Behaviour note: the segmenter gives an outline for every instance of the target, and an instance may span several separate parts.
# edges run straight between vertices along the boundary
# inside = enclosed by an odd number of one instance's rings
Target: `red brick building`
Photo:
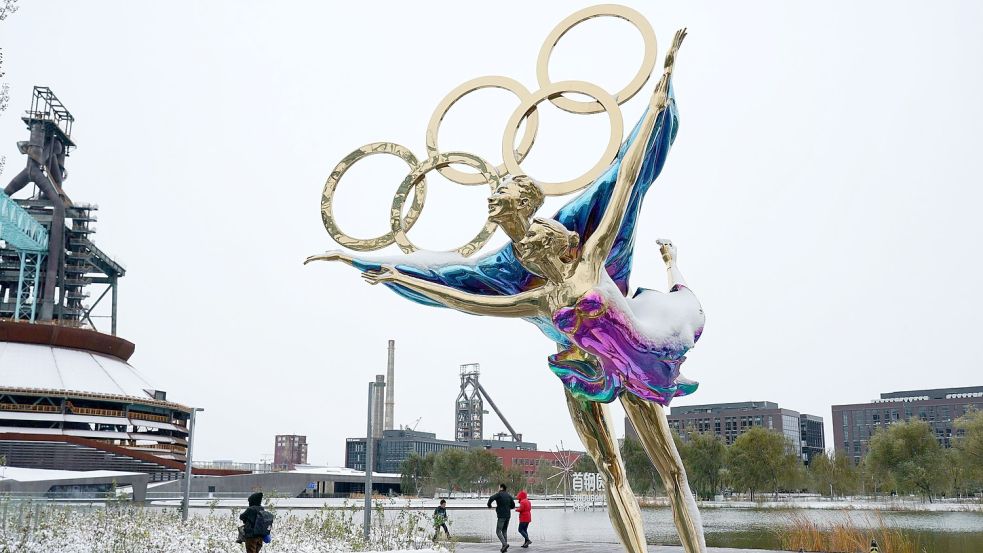
[[[307,464],[308,445],[306,441],[306,436],[296,435],[277,435],[275,438],[274,461],[274,470],[293,470],[296,465],[302,465]]]
[[[572,451],[562,451],[558,452],[548,451],[507,449],[493,449],[487,450],[500,459],[505,469],[516,468],[520,470],[528,477],[532,477],[535,473],[540,462],[544,460],[554,466],[561,467],[563,463],[574,463],[585,453]]]

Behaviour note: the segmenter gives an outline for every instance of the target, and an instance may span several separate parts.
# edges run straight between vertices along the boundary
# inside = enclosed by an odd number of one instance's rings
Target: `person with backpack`
[[[491,508],[494,501],[497,517],[496,534],[502,544],[501,553],[505,553],[509,547],[507,536],[507,530],[512,510],[516,507],[513,497],[507,491],[507,487],[504,483],[500,485],[498,493],[490,497],[487,503],[487,507]]]
[[[264,543],[269,543],[274,514],[265,510],[262,504],[263,492],[255,492],[248,497],[248,507],[238,518],[244,523],[240,530],[240,539],[245,545],[246,553],[259,553]]]
[[[526,493],[523,489],[516,496],[519,501],[519,505],[516,509],[519,515],[519,519],[518,532],[524,537],[524,542],[521,547],[526,549],[532,543],[528,535],[528,527],[532,520],[531,513],[531,504]]]
[[[448,519],[446,507],[446,500],[442,499],[441,500],[438,507],[434,510],[433,517],[433,522],[435,530],[435,533],[432,541],[437,542],[440,530],[443,530],[448,539],[450,539],[449,531],[446,523]]]

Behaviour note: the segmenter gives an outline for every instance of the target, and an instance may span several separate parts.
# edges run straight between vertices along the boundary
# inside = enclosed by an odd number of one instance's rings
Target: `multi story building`
[[[437,434],[406,429],[384,430],[381,439],[375,441],[374,471],[384,473],[399,473],[402,462],[413,453],[423,456],[450,448],[466,449],[470,446],[466,443],[456,441],[436,439]],[[365,470],[365,464],[366,442],[365,438],[349,438],[346,440],[345,467],[357,470]]]
[[[796,411],[780,408],[777,403],[766,401],[750,401],[746,402],[725,403],[672,407],[668,419],[670,426],[685,439],[686,434],[693,432],[713,433],[728,445],[732,445],[739,435],[756,426],[783,433],[789,442],[789,448],[807,462],[816,451],[815,447],[823,448],[822,431],[822,417],[810,415],[803,415]],[[626,436],[638,440],[637,432],[626,418]],[[804,441],[802,430],[803,423],[811,430]],[[807,417],[807,424],[803,422],[803,417]]]
[[[825,444],[823,419],[817,416],[806,414],[800,414],[800,431],[802,443],[802,454],[806,465],[811,464],[812,458],[815,456],[825,452]]]
[[[953,421],[972,409],[983,409],[983,386],[903,391],[880,394],[880,398],[867,403],[832,406],[832,416],[834,447],[838,455],[845,455],[857,463],[866,454],[869,440],[877,429],[886,427],[893,422],[915,419],[928,422],[941,445],[949,448],[954,434]]]
[[[293,470],[296,465],[307,465],[308,451],[307,437],[300,435],[275,435],[274,464],[275,470]]]

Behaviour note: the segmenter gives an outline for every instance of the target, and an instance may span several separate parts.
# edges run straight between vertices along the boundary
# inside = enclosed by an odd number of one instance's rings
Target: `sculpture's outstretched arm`
[[[663,260],[666,264],[669,288],[671,290],[678,286],[687,286],[682,274],[678,266],[678,256],[676,248],[669,239],[658,239],[657,243],[660,247]]]
[[[352,257],[338,250],[333,250],[321,254],[310,256],[304,261],[305,265],[313,261],[339,261],[350,266],[354,266],[354,261]]]
[[[454,309],[472,314],[505,317],[531,317],[541,313],[540,305],[545,290],[541,287],[514,295],[488,295],[474,294],[404,274],[392,266],[382,266],[380,270],[364,272],[362,276],[369,284],[388,283],[395,283],[420,293],[433,300]]]
[[[595,231],[585,244],[581,254],[592,270],[601,268],[607,259],[622,224],[634,184],[638,178],[646,151],[645,147],[655,128],[656,120],[668,104],[669,83],[678,49],[686,35],[686,30],[682,29],[676,33],[672,47],[667,55],[665,71],[651,99],[649,107],[642,120],[637,138],[625,153],[611,197],[604,214]]]

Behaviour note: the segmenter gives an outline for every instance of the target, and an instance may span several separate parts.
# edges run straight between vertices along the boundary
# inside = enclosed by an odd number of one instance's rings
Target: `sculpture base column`
[[[673,515],[675,525],[683,547],[686,553],[706,553],[706,548],[701,517],[687,479],[684,466],[675,445],[664,409],[661,405],[637,397],[631,394],[623,394],[621,400],[627,414],[638,434],[649,458],[653,462],[663,481]]]
[[[566,401],[573,423],[587,451],[594,460],[600,473],[604,479],[610,519],[619,539],[629,553],[643,553],[647,551],[640,509],[635,496],[629,486],[617,441],[615,437],[613,422],[607,404],[581,400],[575,397],[565,388]]]

